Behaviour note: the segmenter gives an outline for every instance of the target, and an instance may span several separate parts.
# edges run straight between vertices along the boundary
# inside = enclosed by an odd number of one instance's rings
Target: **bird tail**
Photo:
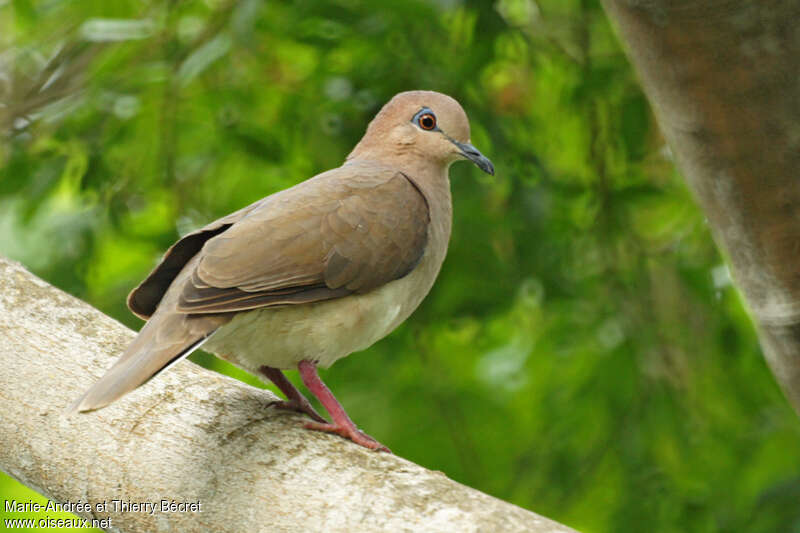
[[[203,334],[188,335],[187,331],[178,324],[155,323],[152,319],[144,327],[117,362],[81,397],[67,409],[67,414],[95,410],[106,406],[132,391],[172,365],[185,358],[202,345],[214,331],[213,329]],[[177,331],[169,326],[178,326]],[[163,337],[174,337],[173,339]]]

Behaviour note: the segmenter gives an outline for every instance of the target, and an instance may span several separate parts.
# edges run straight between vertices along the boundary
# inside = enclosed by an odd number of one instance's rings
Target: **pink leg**
[[[313,419],[321,423],[327,423],[326,419],[320,415],[316,411],[310,403],[285,376],[280,369],[266,366],[261,366],[260,371],[276,385],[284,394],[287,398],[287,401],[276,401],[270,405],[280,409],[291,410],[307,414]]]
[[[322,381],[318,375],[315,363],[305,360],[299,363],[298,368],[302,379],[305,385],[320,401],[333,419],[333,423],[307,422],[305,428],[326,432],[335,433],[369,449],[383,451],[391,453],[389,449],[368,435],[359,430],[349,417],[341,405],[329,389]]]

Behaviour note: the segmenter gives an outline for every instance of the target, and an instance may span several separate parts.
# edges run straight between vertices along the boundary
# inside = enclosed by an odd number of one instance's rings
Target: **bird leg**
[[[322,431],[337,434],[369,449],[392,453],[388,448],[358,429],[329,389],[319,377],[315,363],[304,359],[297,365],[304,384],[319,400],[333,419],[332,423],[309,422],[304,425],[308,429]]]
[[[269,405],[280,409],[291,410],[306,414],[318,422],[324,424],[328,421],[316,411],[307,399],[285,376],[280,369],[267,366],[261,366],[260,371],[276,385],[283,393],[287,397],[286,401],[277,400]]]

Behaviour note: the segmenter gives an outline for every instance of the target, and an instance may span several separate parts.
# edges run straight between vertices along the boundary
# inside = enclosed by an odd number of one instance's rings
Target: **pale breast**
[[[327,367],[337,360],[353,352],[365,349],[391,332],[411,314],[429,291],[438,273],[444,254],[430,254],[426,252],[417,267],[409,274],[368,293],[315,303],[257,310],[238,313],[230,322],[219,329],[204,345],[205,349],[252,373],[257,373],[260,366],[264,365],[282,369],[295,368],[302,359],[316,360],[320,366]]]

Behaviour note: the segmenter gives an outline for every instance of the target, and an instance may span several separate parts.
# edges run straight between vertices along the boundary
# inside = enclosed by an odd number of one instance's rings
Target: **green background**
[[[753,327],[703,220],[674,165],[636,79],[598,3],[590,0],[408,1],[113,1],[0,1],[0,253],[18,260],[42,277],[137,329],[142,324],[124,308],[125,296],[180,234],[341,163],[381,105],[399,91],[423,87],[457,97],[471,118],[473,143],[496,164],[494,179],[465,164],[454,165],[451,172],[455,214],[450,251],[434,290],[407,323],[374,347],[343,360],[322,374],[355,421],[397,454],[481,490],[587,532],[800,531],[800,424],[766,368]],[[0,499],[29,499],[31,492],[7,477],[0,479]],[[259,381],[201,353],[192,359],[262,387]]]

